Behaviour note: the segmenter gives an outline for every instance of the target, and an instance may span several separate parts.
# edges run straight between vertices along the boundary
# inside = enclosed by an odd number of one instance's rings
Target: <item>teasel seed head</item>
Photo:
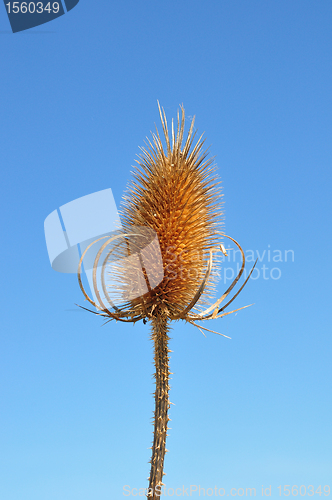
[[[229,295],[240,279],[245,269],[245,257],[243,249],[235,239],[222,233],[222,204],[221,183],[217,176],[213,158],[208,159],[208,151],[204,150],[202,136],[195,143],[194,118],[184,139],[185,115],[183,106],[177,117],[177,130],[175,134],[173,120],[169,134],[165,112],[158,104],[165,141],[164,147],[157,128],[140,155],[133,173],[133,177],[123,198],[121,216],[121,226],[116,234],[100,237],[86,247],[80,260],[77,273],[80,287],[87,301],[97,308],[97,314],[109,319],[125,322],[147,321],[159,316],[172,320],[182,319],[203,330],[226,336],[198,325],[194,322],[220,318],[249,306],[225,312],[226,308],[234,301],[249,280],[256,265],[257,260],[240,288],[230,300]],[[228,256],[221,240],[222,236],[231,240],[241,252],[242,265],[236,277],[223,295],[212,304],[208,302],[215,290],[219,267],[218,252]],[[87,251],[98,242],[100,246],[93,265],[93,285],[96,301],[92,300],[86,292],[81,279],[82,264]],[[101,268],[99,284],[97,274]],[[106,274],[110,280],[106,286]],[[225,305],[220,304],[229,298]],[[101,287],[104,297],[100,294]]]
[[[177,130],[175,135],[173,120],[169,132],[165,112],[159,107],[161,122],[165,140],[165,148],[157,129],[151,140],[147,139],[147,147],[143,148],[133,172],[133,177],[125,193],[120,214],[124,233],[133,232],[133,227],[147,227],[157,234],[161,255],[164,277],[158,285],[143,295],[143,299],[132,299],[129,306],[138,314],[153,316],[162,310],[167,315],[173,316],[180,313],[194,297],[200,284],[204,278],[211,249],[216,246],[220,238],[222,224],[221,197],[221,183],[217,176],[213,158],[208,158],[208,151],[204,150],[202,136],[195,143],[194,119],[192,119],[188,134],[185,138],[185,112],[183,107],[177,117]],[[128,263],[117,268],[115,273],[117,285],[125,292],[135,282],[136,268]],[[206,303],[204,298],[210,296],[213,289],[213,277],[210,276],[200,302]],[[150,258],[151,263],[157,259]]]

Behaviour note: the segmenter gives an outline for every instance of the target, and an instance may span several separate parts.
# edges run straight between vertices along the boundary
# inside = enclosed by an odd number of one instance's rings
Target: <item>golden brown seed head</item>
[[[160,247],[164,277],[158,286],[144,294],[142,298],[132,299],[128,304],[135,313],[150,316],[162,310],[173,315],[183,310],[193,298],[204,277],[209,256],[209,249],[216,245],[220,238],[222,218],[221,207],[221,191],[220,182],[216,175],[213,159],[207,159],[208,152],[203,150],[203,142],[200,137],[194,145],[194,121],[193,119],[187,136],[184,140],[185,112],[181,107],[181,121],[179,114],[177,132],[175,136],[173,124],[169,135],[165,113],[160,110],[161,119],[166,145],[164,149],[158,131],[153,136],[152,142],[148,141],[147,149],[143,148],[123,201],[121,215],[122,225],[125,233],[131,233],[133,226],[147,226],[157,233]],[[137,269],[128,264],[118,268],[115,274],[117,283],[124,293],[136,283]],[[207,297],[213,283],[210,278],[210,286],[207,286]],[[123,247],[118,250],[119,254],[126,251]],[[151,255],[151,263],[155,257]]]

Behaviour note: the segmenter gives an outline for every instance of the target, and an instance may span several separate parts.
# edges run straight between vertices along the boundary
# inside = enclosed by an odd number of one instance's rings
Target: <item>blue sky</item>
[[[195,485],[205,488],[225,488],[226,496],[255,486],[259,498],[262,489],[271,486],[271,499],[279,498],[278,485],[332,486],[331,381],[330,261],[331,237],[331,110],[332,4],[328,1],[269,1],[243,0],[143,2],[133,1],[95,3],[82,0],[71,12],[41,27],[12,35],[4,6],[0,9],[1,177],[2,326],[0,336],[0,497],[5,500],[103,500],[123,498],[123,485],[139,489],[147,486],[152,435],[153,385],[152,349],[148,325],[103,324],[99,319],[74,307],[83,301],[75,276],[57,273],[50,267],[43,232],[43,220],[56,208],[79,197],[111,187],[118,207],[140,146],[158,121],[157,98],[171,119],[182,102],[189,118],[196,114],[196,128],[205,135],[223,183],[226,233],[238,239],[245,250],[259,251],[259,278],[250,281],[235,303],[237,307],[254,302],[255,306],[207,325],[233,338],[229,340],[210,333],[206,338],[192,326],[175,322],[171,342],[171,421],[165,465],[167,489]],[[274,250],[280,250],[283,262],[273,262]]]

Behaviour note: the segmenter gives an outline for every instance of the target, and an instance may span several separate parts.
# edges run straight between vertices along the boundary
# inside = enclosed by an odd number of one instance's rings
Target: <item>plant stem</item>
[[[168,335],[169,327],[167,323],[167,317],[162,312],[152,318],[152,331],[151,338],[154,343],[155,379],[156,388],[155,392],[154,435],[151,462],[151,470],[149,480],[149,488],[147,498],[154,500],[159,499],[162,485],[163,471],[166,448],[167,425],[169,420],[168,415],[168,410],[170,406],[169,397],[169,354],[168,343],[169,339]]]

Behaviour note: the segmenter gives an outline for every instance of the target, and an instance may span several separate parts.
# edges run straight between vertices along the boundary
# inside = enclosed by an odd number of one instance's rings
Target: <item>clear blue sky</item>
[[[206,339],[196,328],[176,322],[172,331],[171,427],[165,466],[167,489],[193,485],[209,488],[234,489],[256,487],[258,497],[271,484],[271,499],[279,498],[278,485],[332,485],[331,322],[331,185],[332,5],[330,1],[284,0],[151,1],[93,2],[82,0],[71,12],[43,26],[12,35],[4,6],[0,8],[0,88],[2,305],[0,343],[0,498],[4,500],[121,500],[124,485],[139,488],[147,486],[152,435],[153,387],[152,349],[148,325],[130,326],[112,323],[106,326],[95,316],[76,309],[74,303],[84,303],[75,276],[56,273],[49,264],[42,225],[47,215],[60,206],[79,197],[110,187],[119,206],[136,155],[158,119],[157,98],[170,119],[183,102],[188,116],[196,115],[196,128],[205,135],[218,164],[225,199],[225,231],[261,257],[259,278],[250,281],[235,303],[237,307],[254,302],[255,306],[207,325],[232,337],[232,341],[210,333]],[[273,262],[274,250],[280,250],[283,262]]]

